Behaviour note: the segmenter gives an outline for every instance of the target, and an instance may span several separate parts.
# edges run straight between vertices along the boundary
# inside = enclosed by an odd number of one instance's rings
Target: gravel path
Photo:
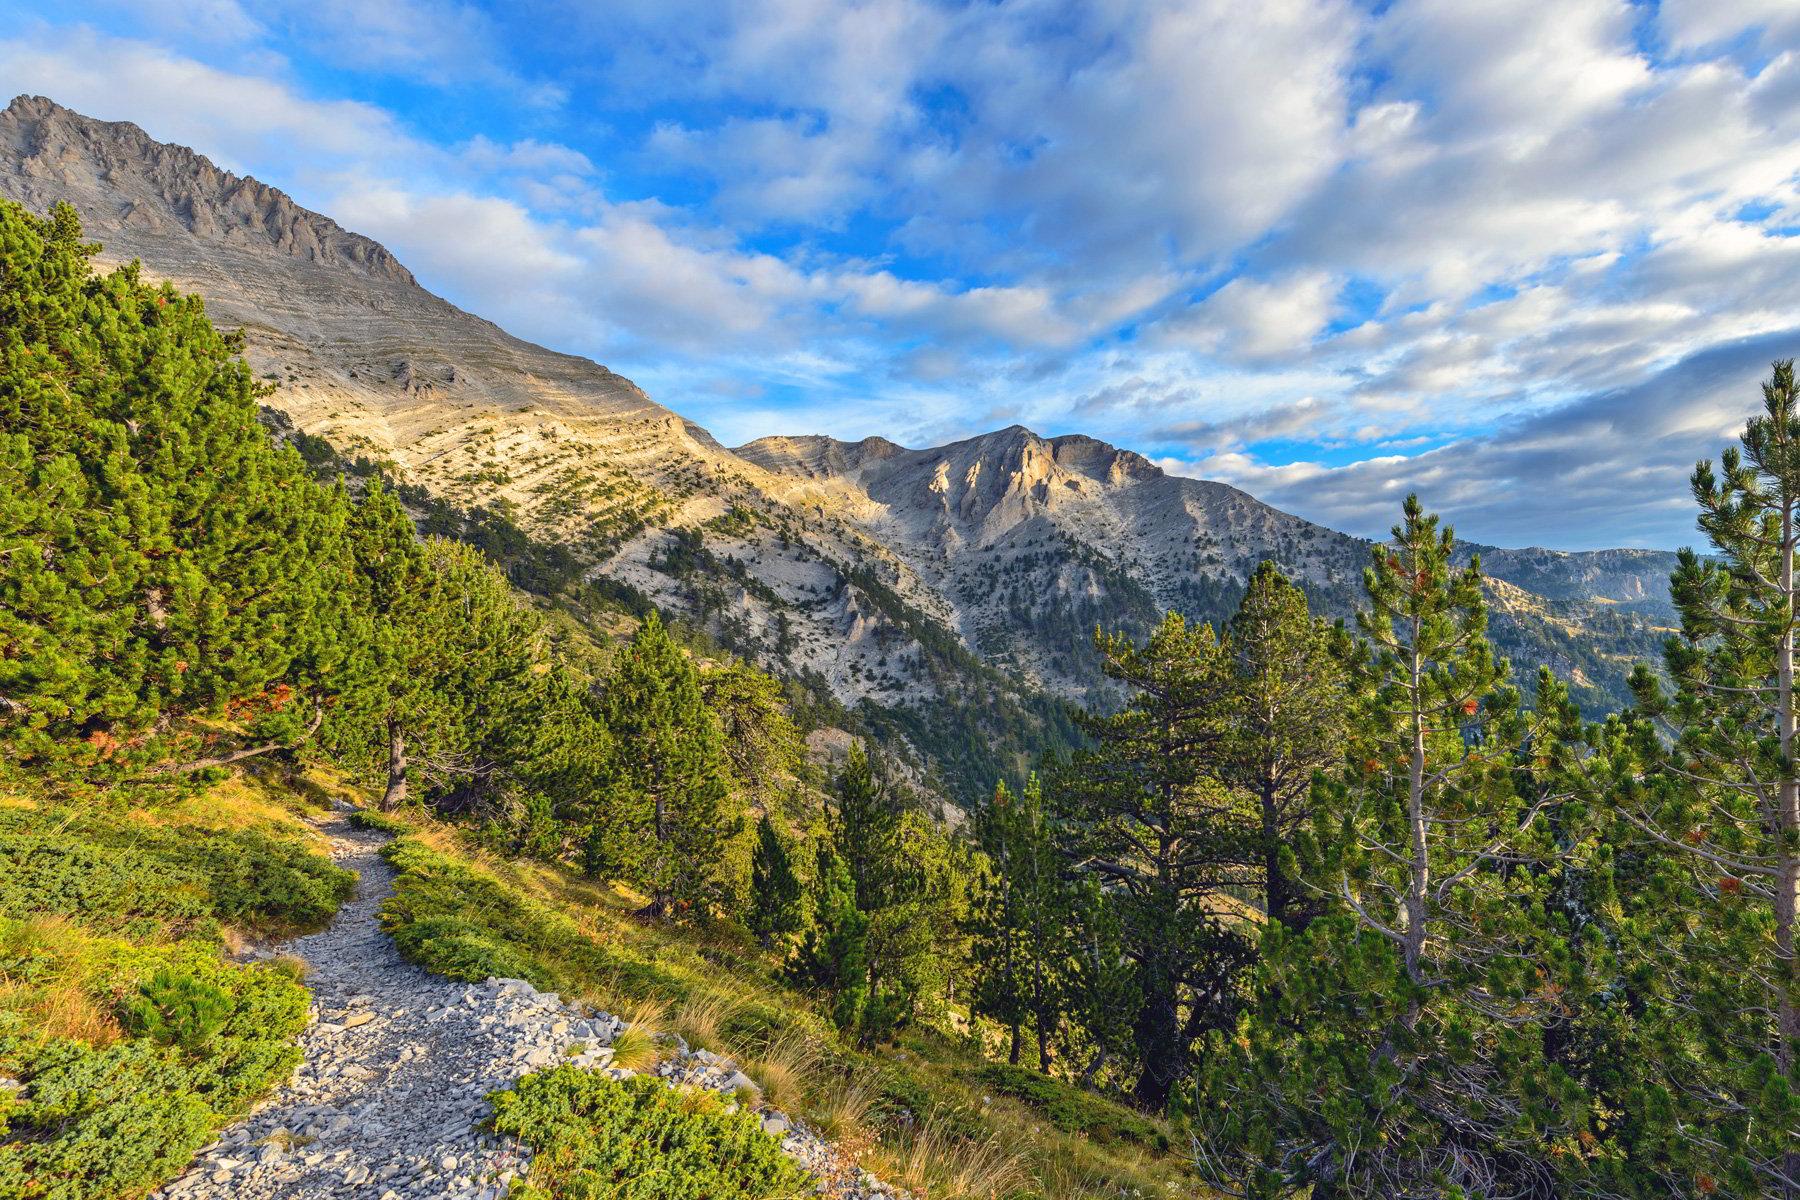
[[[334,861],[360,875],[355,898],[343,906],[328,929],[284,943],[280,949],[307,962],[315,1017],[302,1036],[303,1065],[254,1113],[201,1153],[187,1172],[155,1195],[161,1200],[320,1200],[341,1196],[383,1200],[498,1200],[529,1166],[530,1151],[515,1141],[479,1132],[488,1094],[535,1070],[563,1061],[623,1077],[631,1072],[610,1066],[612,1041],[625,1026],[617,1017],[578,1009],[517,979],[468,985],[430,975],[402,959],[379,925],[379,908],[392,892],[394,872],[378,853],[388,837],[335,820],[325,827]],[[764,1109],[764,1128],[782,1139],[782,1149],[817,1176],[820,1195],[849,1200],[903,1197],[845,1159],[812,1132],[778,1112]],[[730,1060],[686,1046],[671,1036],[655,1072],[672,1083],[735,1093],[751,1083]]]
[[[203,1198],[446,1197],[493,1200],[523,1171],[530,1155],[522,1146],[478,1133],[476,1125],[488,1112],[485,1096],[527,1072],[612,1041],[615,1023],[604,1015],[593,1020],[516,980],[469,986],[428,974],[403,960],[378,925],[378,909],[392,891],[393,870],[378,855],[386,835],[357,830],[340,821],[328,826],[334,860],[359,874],[357,893],[326,930],[285,943],[280,949],[307,961],[316,1017],[302,1036],[303,1065],[262,1107],[200,1155],[186,1174],[159,1193],[170,1200]],[[610,1052],[600,1051],[576,1060],[592,1064]]]

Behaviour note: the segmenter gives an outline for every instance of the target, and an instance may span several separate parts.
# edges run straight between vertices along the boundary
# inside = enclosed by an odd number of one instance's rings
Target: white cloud
[[[1111,0],[1069,8],[1028,0],[963,7],[913,0],[635,0],[532,11],[568,60],[544,81],[519,73],[509,12],[448,0],[196,0],[204,9],[146,0],[134,20],[188,46],[187,14],[212,13],[218,43],[241,42],[229,65],[209,65],[159,47],[41,23],[0,42],[0,82],[193,145],[389,242],[428,284],[520,333],[603,358],[734,437],[819,423],[837,434],[945,438],[1015,419],[1173,452],[1310,515],[1361,523],[1408,477],[1479,520],[1520,525],[1481,493],[1562,486],[1545,471],[1577,468],[1571,440],[1615,435],[1593,399],[1694,376],[1712,348],[1789,329],[1800,291],[1800,16],[1782,0],[1667,0],[1651,14],[1625,0],[1398,0],[1384,8],[1336,0]],[[432,143],[377,106],[315,97],[281,53],[303,35],[375,73],[448,87],[476,84],[514,105],[571,98],[563,112],[511,115],[482,137]],[[1530,513],[1550,540],[1608,526],[1644,532],[1664,518],[1643,473],[1617,455],[1604,460],[1635,486],[1618,512],[1585,500]],[[1310,442],[1363,463],[1263,461],[1269,445]],[[1651,443],[1692,448],[1669,417]],[[1400,456],[1428,436],[1460,447]]]
[[[1161,338],[1252,363],[1275,361],[1305,350],[1331,321],[1339,282],[1323,271],[1301,271],[1277,280],[1259,280],[1244,275],[1231,280],[1198,305],[1179,314],[1158,331]]]

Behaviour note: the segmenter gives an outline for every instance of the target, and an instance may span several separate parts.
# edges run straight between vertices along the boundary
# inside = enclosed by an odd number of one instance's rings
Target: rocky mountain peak
[[[157,141],[134,123],[101,121],[76,113],[42,96],[20,95],[0,113],[0,176],[7,176],[5,191],[28,205],[42,210],[59,201],[69,201],[80,213],[86,228],[113,249],[141,255],[144,241],[181,233],[236,247],[357,271],[390,282],[412,284],[413,277],[385,247],[301,206],[281,190],[222,169],[189,148]]]

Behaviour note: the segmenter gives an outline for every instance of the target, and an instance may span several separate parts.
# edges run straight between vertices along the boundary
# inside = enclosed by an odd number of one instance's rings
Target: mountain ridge
[[[1048,696],[1087,700],[1102,685],[1087,640],[1096,624],[1141,632],[1167,608],[1222,621],[1249,571],[1267,557],[1304,584],[1322,612],[1343,616],[1355,606],[1369,543],[1274,508],[1228,484],[1171,475],[1140,454],[1078,433],[1046,438],[1018,425],[919,450],[877,436],[849,442],[817,435],[763,437],[732,450],[600,363],[530,344],[428,292],[389,251],[255,180],[222,171],[201,155],[156,141],[134,124],[93,121],[43,98],[19,97],[0,114],[0,194],[40,211],[60,199],[73,203],[109,262],[136,257],[147,272],[204,295],[217,320],[242,327],[251,366],[279,387],[269,402],[345,456],[369,458],[454,505],[493,508],[536,536],[571,547],[594,575],[613,579],[705,627],[726,644],[878,720],[897,720],[913,742],[965,738],[951,718],[975,724],[974,736],[1000,741],[1049,720]],[[1620,700],[1629,658],[1652,650],[1670,556],[1648,551],[1563,552],[1469,547],[1520,594],[1496,595],[1496,633],[1521,667],[1547,661],[1565,677],[1590,680],[1594,705]],[[964,748],[986,771],[988,747]]]

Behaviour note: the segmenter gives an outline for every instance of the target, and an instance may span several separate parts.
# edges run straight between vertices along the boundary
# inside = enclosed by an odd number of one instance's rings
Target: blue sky
[[[879,434],[923,446],[1018,422],[1048,434],[1084,432],[1142,451],[1174,471],[1230,481],[1279,506],[1357,533],[1381,532],[1413,486],[1473,539],[1574,548],[1691,542],[1685,473],[1740,426],[1769,357],[1800,354],[1800,7],[1791,0],[1391,0],[1170,0],[945,4],[929,0],[631,0],[480,5],[452,0],[165,0],[32,5],[0,3],[0,91],[42,93],[94,117],[129,120],[270,183],[393,248],[430,288],[530,339],[597,358],[731,444],[769,433]]]

